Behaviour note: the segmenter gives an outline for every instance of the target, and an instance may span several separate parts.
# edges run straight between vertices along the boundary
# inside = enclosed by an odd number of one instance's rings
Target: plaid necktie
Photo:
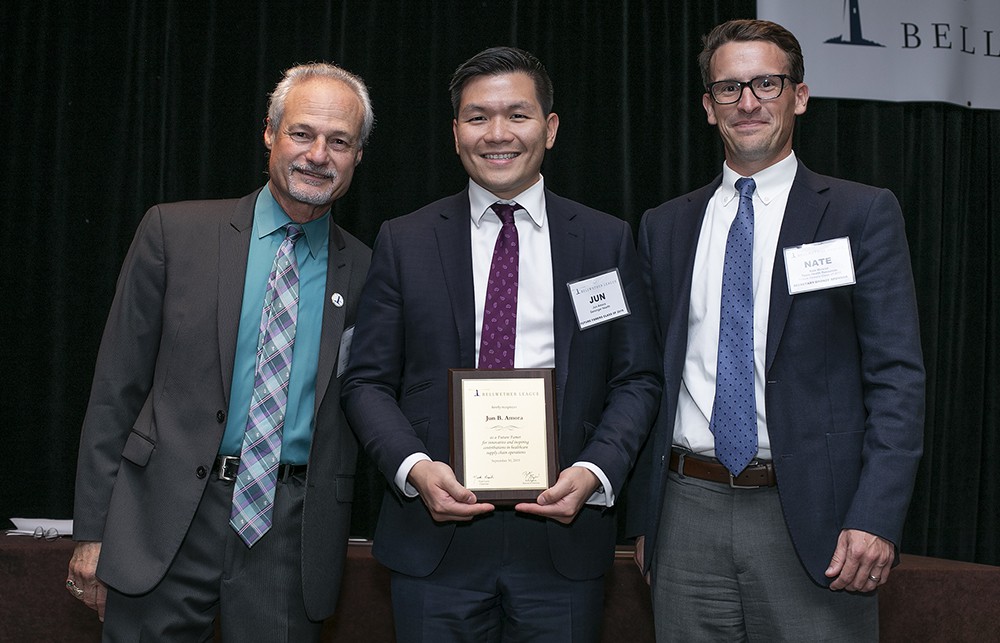
[[[496,240],[488,282],[481,333],[481,339],[478,368],[483,369],[512,369],[514,364],[519,257],[518,246],[518,234],[514,222],[514,211],[521,206],[497,202],[491,206],[501,221],[502,226]]]
[[[740,178],[735,185],[740,194],[738,213],[728,233],[722,285],[720,329],[716,392],[710,427],[714,435],[716,456],[734,476],[738,476],[756,455],[758,449],[754,379],[752,258],[754,215],[752,201],[755,183],[752,179]]]
[[[242,448],[239,471],[235,484],[230,524],[250,548],[270,529],[281,446],[288,386],[296,328],[299,284],[299,274],[294,245],[304,232],[296,224],[287,224],[286,235],[278,250],[270,273],[264,300],[257,353],[254,388]]]

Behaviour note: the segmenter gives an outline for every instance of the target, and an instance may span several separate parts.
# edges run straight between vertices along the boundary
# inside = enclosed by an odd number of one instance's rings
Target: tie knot
[[[740,178],[735,183],[735,187],[739,192],[741,197],[749,198],[752,197],[756,187],[755,182],[752,178]]]
[[[304,229],[296,224],[292,223],[285,226],[286,239],[294,244],[304,233]]]
[[[496,213],[498,217],[504,225],[513,224],[515,210],[519,207],[516,203],[512,204],[497,202],[492,205],[491,209]]]

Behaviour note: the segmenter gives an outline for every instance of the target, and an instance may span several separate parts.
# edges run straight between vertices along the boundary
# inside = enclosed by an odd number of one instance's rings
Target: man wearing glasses
[[[707,35],[699,59],[706,91],[702,99],[709,123],[717,126],[726,151],[723,172],[711,184],[646,212],[640,228],[639,248],[661,347],[665,389],[657,422],[639,462],[630,495],[637,562],[652,582],[657,641],[728,640],[877,641],[877,588],[887,581],[894,562],[922,448],[924,377],[912,275],[900,206],[890,191],[814,174],[791,151],[795,117],[805,112],[809,95],[799,43],[784,27],[766,21],[742,20],[722,24]]]

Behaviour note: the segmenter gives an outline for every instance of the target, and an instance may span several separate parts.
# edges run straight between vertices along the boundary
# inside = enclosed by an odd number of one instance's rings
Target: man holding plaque
[[[374,556],[392,570],[392,593],[397,636],[400,641],[471,641],[496,640],[598,641],[603,604],[603,575],[612,563],[616,534],[614,504],[659,404],[659,381],[649,314],[630,229],[625,222],[548,192],[540,170],[545,151],[555,143],[559,119],[551,110],[553,89],[543,65],[528,52],[502,46],[481,52],[457,68],[451,82],[456,150],[471,180],[463,191],[384,224],[376,240],[372,266],[363,293],[343,395],[345,411],[366,450],[389,481],[375,535]],[[463,392],[448,389],[460,369],[478,369],[479,376],[490,370],[531,369],[555,373],[551,415],[559,470],[554,483],[532,500],[509,504],[484,502],[457,478],[451,457],[452,403],[460,426]],[[499,430],[514,427],[522,413],[517,405],[495,424]],[[527,450],[546,449],[544,439],[527,441]],[[508,475],[509,463],[497,462],[496,476]],[[480,482],[489,481],[493,473],[479,471]],[[467,401],[486,390],[473,386]],[[531,392],[515,381],[515,394]],[[484,386],[498,383],[485,373]]]
[[[878,637],[876,589],[887,581],[893,566],[921,452],[924,402],[924,380],[915,295],[902,213],[892,192],[813,173],[798,160],[792,149],[795,118],[805,112],[809,96],[800,44],[785,28],[768,21],[738,20],[721,24],[706,36],[699,60],[705,91],[701,100],[709,123],[717,127],[725,148],[725,164],[713,183],[646,212],[639,230],[639,248],[661,340],[665,388],[657,421],[631,483],[629,510],[637,524],[636,562],[651,575],[657,641],[875,641]]]

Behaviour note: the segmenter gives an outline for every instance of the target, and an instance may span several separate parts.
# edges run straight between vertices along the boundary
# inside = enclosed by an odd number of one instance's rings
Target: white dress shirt
[[[518,283],[514,362],[514,368],[553,368],[555,364],[555,349],[553,325],[553,291],[551,247],[546,219],[544,181],[540,180],[512,200],[499,200],[505,203],[516,203],[520,207],[513,213],[518,235]],[[472,263],[475,296],[476,358],[478,364],[482,325],[488,284],[495,244],[502,225],[499,218],[491,207],[499,199],[491,193],[470,180],[469,191],[471,219]]]
[[[674,427],[673,444],[700,454],[714,456],[714,436],[709,427],[715,397],[719,336],[722,280],[728,231],[738,211],[739,195],[734,183],[741,177],[724,163],[722,182],[708,203],[699,236],[694,266],[688,320],[688,338]],[[781,161],[752,176],[757,185],[752,198],[754,210],[753,281],[754,373],[758,436],[758,458],[770,459],[770,444],[767,428],[764,392],[765,388],[765,356],[772,276],[779,234],[785,211],[789,192],[797,170],[797,161],[793,153]]]

